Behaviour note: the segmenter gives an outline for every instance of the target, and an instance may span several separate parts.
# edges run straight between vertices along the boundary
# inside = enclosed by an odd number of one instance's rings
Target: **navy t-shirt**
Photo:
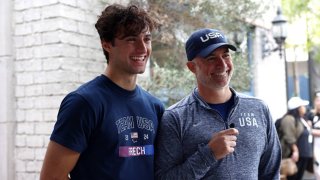
[[[209,106],[213,109],[217,111],[224,120],[225,121],[227,121],[228,116],[229,112],[234,104],[234,94],[232,94],[232,96],[227,102],[218,104],[214,104],[208,103]]]
[[[80,87],[75,91],[67,95],[62,102],[60,108],[57,121],[50,139],[70,149],[81,153],[79,159],[74,168],[70,173],[71,179],[122,179],[139,180],[144,179],[149,180],[154,178],[154,143],[159,121],[164,111],[164,106],[160,101],[138,86],[132,91],[126,90],[118,86],[105,76],[101,75]]]

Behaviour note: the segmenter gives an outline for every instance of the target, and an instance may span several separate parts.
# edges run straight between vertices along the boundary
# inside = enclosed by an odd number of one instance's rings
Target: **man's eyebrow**
[[[216,56],[215,52],[212,52],[207,56],[204,58],[209,57]],[[227,49],[222,53],[230,53],[229,49]]]
[[[130,35],[126,35],[119,37],[118,38],[118,39],[123,40],[127,38],[132,38],[137,37],[137,35],[129,34]]]
[[[127,34],[129,35],[122,36],[122,38],[133,37],[137,37],[140,35],[138,34],[139,35],[131,34]],[[149,37],[153,35],[151,33],[147,33],[143,36],[148,36]]]

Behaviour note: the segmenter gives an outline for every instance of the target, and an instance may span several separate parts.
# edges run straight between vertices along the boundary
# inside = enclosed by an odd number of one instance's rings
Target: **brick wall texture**
[[[104,56],[101,50],[100,41],[97,33],[94,27],[98,15],[106,4],[106,1],[90,0],[14,0],[13,6],[13,18],[14,68],[15,86],[14,84],[15,110],[16,126],[14,134],[14,160],[15,174],[13,178],[17,180],[33,180],[38,179],[49,138],[56,120],[58,109],[62,99],[66,94],[85,82],[102,73],[106,65]]]

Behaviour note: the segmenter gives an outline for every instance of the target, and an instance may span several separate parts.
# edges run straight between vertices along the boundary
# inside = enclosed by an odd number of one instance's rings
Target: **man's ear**
[[[194,73],[196,72],[196,67],[194,66],[196,66],[195,62],[191,61],[188,61],[186,64],[189,70]]]
[[[105,51],[110,52],[111,46],[112,46],[111,42],[101,41],[102,47]]]

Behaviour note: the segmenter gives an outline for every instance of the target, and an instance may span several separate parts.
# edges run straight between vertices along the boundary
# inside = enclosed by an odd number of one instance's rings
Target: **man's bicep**
[[[50,141],[47,150],[43,164],[41,172],[40,177],[41,180],[50,179],[68,179],[68,175],[75,165],[78,160],[80,153],[77,152],[67,148],[53,141]]]

